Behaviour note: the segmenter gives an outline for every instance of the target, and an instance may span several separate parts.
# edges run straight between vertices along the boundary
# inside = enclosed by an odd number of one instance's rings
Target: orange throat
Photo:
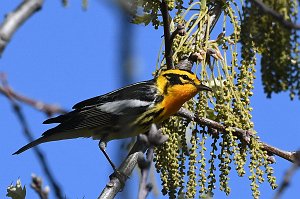
[[[180,109],[182,105],[196,95],[197,93],[198,92],[196,87],[191,85],[187,86],[187,85],[184,86],[180,85],[176,86],[172,86],[174,87],[168,91],[167,95],[165,95],[162,105],[164,108],[164,119],[169,117],[169,116],[173,115]]]

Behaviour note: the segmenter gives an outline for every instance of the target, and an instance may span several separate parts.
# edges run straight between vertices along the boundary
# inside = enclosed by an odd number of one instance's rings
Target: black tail
[[[66,132],[56,131],[56,129],[54,128],[45,132],[45,133],[48,132],[47,134],[43,134],[43,136],[24,146],[14,153],[13,154],[13,155],[22,153],[23,152],[29,149],[42,143],[54,141],[69,139],[72,139],[82,137],[90,137],[92,136],[92,132],[90,131],[64,131]]]
[[[42,143],[47,142],[45,137],[42,137],[38,139],[33,141],[33,142],[30,143],[24,146],[14,153],[12,154],[14,155],[19,154],[33,147]]]

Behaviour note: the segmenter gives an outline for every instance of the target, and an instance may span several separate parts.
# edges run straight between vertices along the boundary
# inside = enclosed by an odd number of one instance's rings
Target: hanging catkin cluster
[[[243,9],[243,18],[242,25],[244,36],[240,39],[244,47],[243,54],[247,55],[248,52],[259,51],[261,54],[261,68],[264,90],[268,97],[271,97],[271,94],[289,90],[291,99],[293,99],[297,94],[300,98],[300,55],[298,43],[299,43],[299,37],[296,30],[285,27],[284,24],[279,21],[272,16],[264,13],[256,7],[251,5],[248,0],[247,0]],[[275,11],[283,16],[285,21],[292,22],[296,22],[298,14],[298,0],[282,0],[278,1],[268,0],[263,0],[263,3]],[[248,56],[243,59],[248,60]]]
[[[224,191],[227,195],[231,192],[229,175],[234,169],[240,177],[247,175],[254,199],[260,197],[259,184],[267,180],[273,190],[277,187],[267,152],[263,151],[252,122],[250,98],[253,94],[254,82],[256,71],[256,54],[261,53],[261,68],[264,87],[268,97],[273,92],[290,90],[292,99],[296,93],[300,96],[300,79],[298,37],[295,30],[287,29],[279,22],[274,20],[271,16],[265,15],[248,1],[216,1],[198,0],[184,1],[166,0],[171,18],[170,24],[171,32],[174,32],[178,24],[184,25],[186,32],[185,36],[179,35],[174,36],[172,45],[173,61],[175,66],[191,55],[196,55],[197,61],[193,70],[200,79],[207,81],[208,86],[213,87],[213,92],[203,92],[199,95],[185,104],[185,108],[197,114],[198,117],[205,117],[222,124],[226,127],[226,132],[219,132],[215,129],[188,121],[179,117],[172,117],[162,125],[163,132],[169,135],[169,140],[162,146],[155,149],[155,161],[156,169],[160,174],[163,188],[162,192],[172,198],[181,197],[185,198],[206,197],[213,196],[213,192],[217,188]],[[134,23],[152,24],[156,29],[163,24],[160,15],[160,1],[145,1],[135,1],[142,12],[137,12],[133,20]],[[298,5],[296,0],[283,0],[279,1],[263,0],[264,3],[284,16],[285,20],[294,22],[297,18],[297,9]],[[248,139],[237,137],[235,133],[235,128],[246,130],[254,134]],[[164,51],[160,51],[156,69],[165,68]],[[217,25],[213,22],[221,16]]]

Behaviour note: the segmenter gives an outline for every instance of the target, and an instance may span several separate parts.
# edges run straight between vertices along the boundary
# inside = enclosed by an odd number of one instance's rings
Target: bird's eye
[[[185,80],[189,80],[189,77],[187,75],[183,75],[182,78]]]

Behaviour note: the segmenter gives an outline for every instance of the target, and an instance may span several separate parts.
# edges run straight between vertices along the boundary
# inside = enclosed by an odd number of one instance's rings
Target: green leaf
[[[212,120],[216,120],[216,115],[214,114],[214,110],[210,108],[207,107],[206,111],[207,117],[207,118]]]
[[[145,23],[143,24],[148,25],[151,21],[153,19],[154,15],[150,14],[145,14],[141,16],[136,15],[138,16],[134,16],[134,17],[131,22],[135,24],[140,24]]]

